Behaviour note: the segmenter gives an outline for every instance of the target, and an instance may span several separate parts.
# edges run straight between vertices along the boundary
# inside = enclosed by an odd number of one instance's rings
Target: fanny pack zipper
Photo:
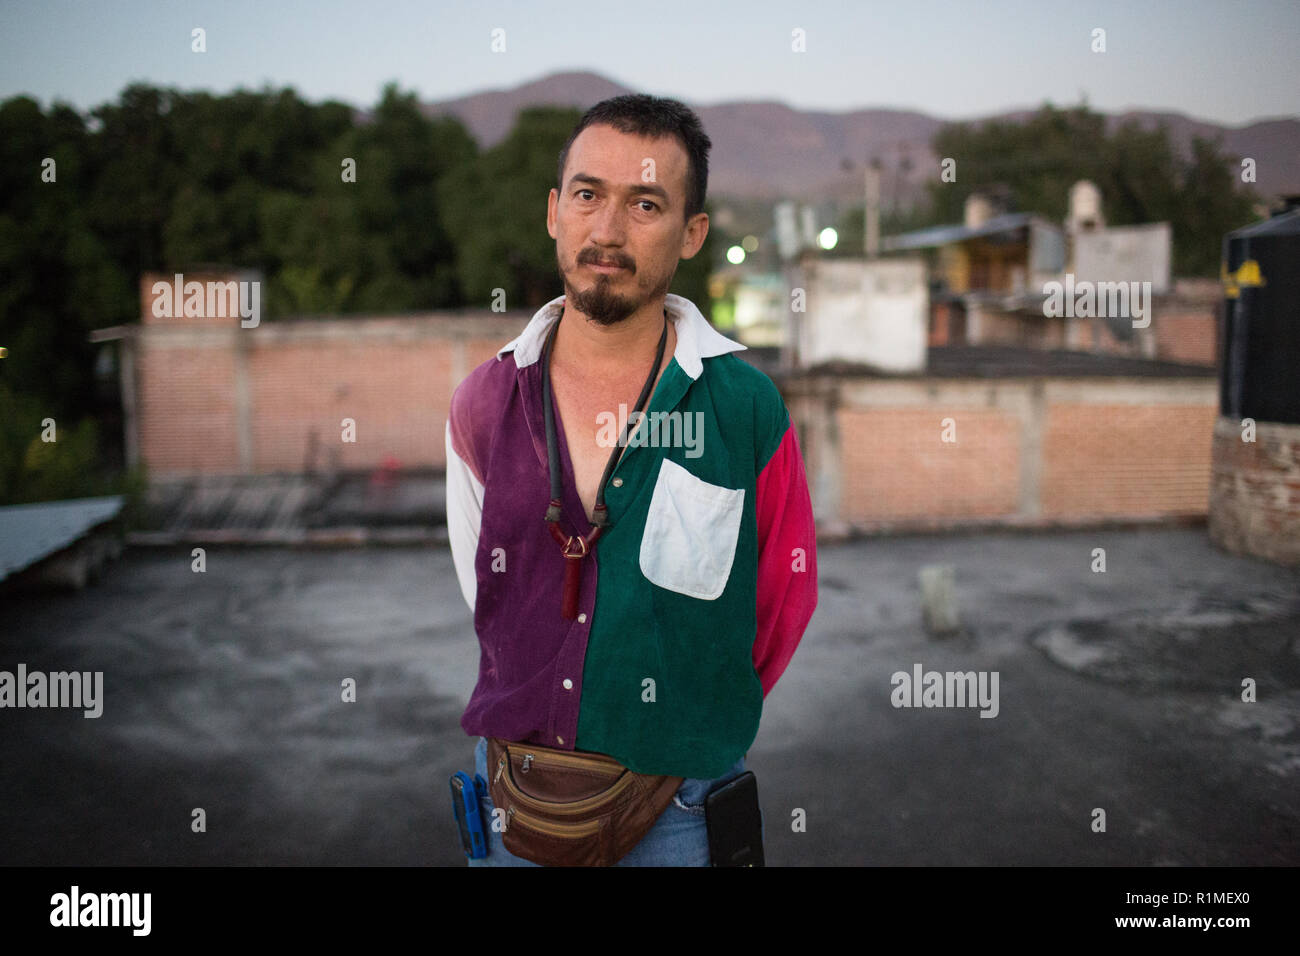
[[[537,811],[558,815],[576,815],[584,812],[591,807],[616,798],[635,782],[634,774],[625,770],[622,776],[618,779],[604,792],[576,801],[558,804],[540,800],[521,791],[514,782],[510,775],[505,775],[504,785],[507,792],[513,801]],[[507,766],[508,753],[503,753],[498,760],[498,767],[493,781],[494,785],[500,782]],[[557,760],[553,762],[574,764],[574,761]],[[545,762],[551,762],[552,757],[544,754]],[[576,765],[584,765],[585,761],[578,760]],[[528,754],[525,759],[534,755]]]
[[[602,819],[597,819],[575,824],[554,824],[517,810],[513,805],[507,812],[506,829],[514,822],[520,823],[527,828],[552,836],[566,838],[573,838],[589,836],[599,832],[602,826]]]

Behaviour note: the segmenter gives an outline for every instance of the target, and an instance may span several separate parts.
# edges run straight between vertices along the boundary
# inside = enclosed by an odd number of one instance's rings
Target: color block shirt
[[[764,697],[786,668],[817,604],[817,566],[813,513],[795,428],[778,390],[766,375],[733,354],[745,347],[716,332],[690,300],[668,293],[664,307],[677,332],[675,350],[605,489],[609,523],[582,564],[577,618],[568,620],[560,613],[565,560],[544,519],[550,495],[540,362],[545,336],[563,312],[563,295],[539,309],[522,333],[469,375],[454,391],[446,434],[448,530],[455,567],[480,643],[479,679],[460,723],[466,733],[610,755],[638,773],[717,778],[743,756],[756,736]],[[585,535],[591,526],[579,497],[557,404],[555,422],[564,484],[562,531]]]

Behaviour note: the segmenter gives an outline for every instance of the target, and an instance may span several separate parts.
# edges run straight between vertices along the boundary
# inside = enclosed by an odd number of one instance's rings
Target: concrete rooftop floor
[[[821,602],[801,646],[770,697],[748,763],[759,779],[769,865],[1295,865],[1300,853],[1300,570],[1221,553],[1200,528],[875,538],[819,548]],[[15,595],[3,599],[0,670],[103,670],[103,716],[86,720],[79,710],[0,709],[0,864],[116,865],[462,865],[446,788],[449,773],[472,769],[473,742],[458,725],[477,673],[478,645],[445,547],[318,550],[209,548],[205,574],[192,573],[188,546],[129,550],[97,585],[72,595]],[[895,709],[890,675],[918,663],[927,670],[998,671],[999,714],[986,720],[974,709]],[[953,564],[964,634],[943,640],[926,637],[920,623],[917,571],[930,562]],[[340,701],[340,681],[356,678],[357,703]],[[1241,702],[1241,681],[1257,681],[1257,703]],[[1092,550],[1105,548],[1107,572],[1091,572]],[[207,832],[190,831],[195,807],[206,810]],[[1106,810],[1106,832],[1092,832],[1093,808]],[[806,812],[806,832],[790,828],[795,808]]]

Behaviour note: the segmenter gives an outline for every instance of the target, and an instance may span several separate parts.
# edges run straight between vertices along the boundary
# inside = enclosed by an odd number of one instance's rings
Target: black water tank
[[[1263,221],[1230,233],[1224,238],[1222,276],[1226,287],[1220,389],[1220,413],[1236,421],[1247,419],[1300,425],[1300,210],[1296,198],[1289,198],[1286,210]]]

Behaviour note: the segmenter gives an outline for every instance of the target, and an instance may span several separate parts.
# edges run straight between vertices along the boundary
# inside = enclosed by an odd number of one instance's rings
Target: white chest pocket
[[[713,600],[720,596],[725,588],[734,560],[743,510],[745,489],[732,489],[705,482],[681,466],[665,458],[661,465],[648,512],[639,555],[640,568],[648,580],[662,588],[700,599]]]

